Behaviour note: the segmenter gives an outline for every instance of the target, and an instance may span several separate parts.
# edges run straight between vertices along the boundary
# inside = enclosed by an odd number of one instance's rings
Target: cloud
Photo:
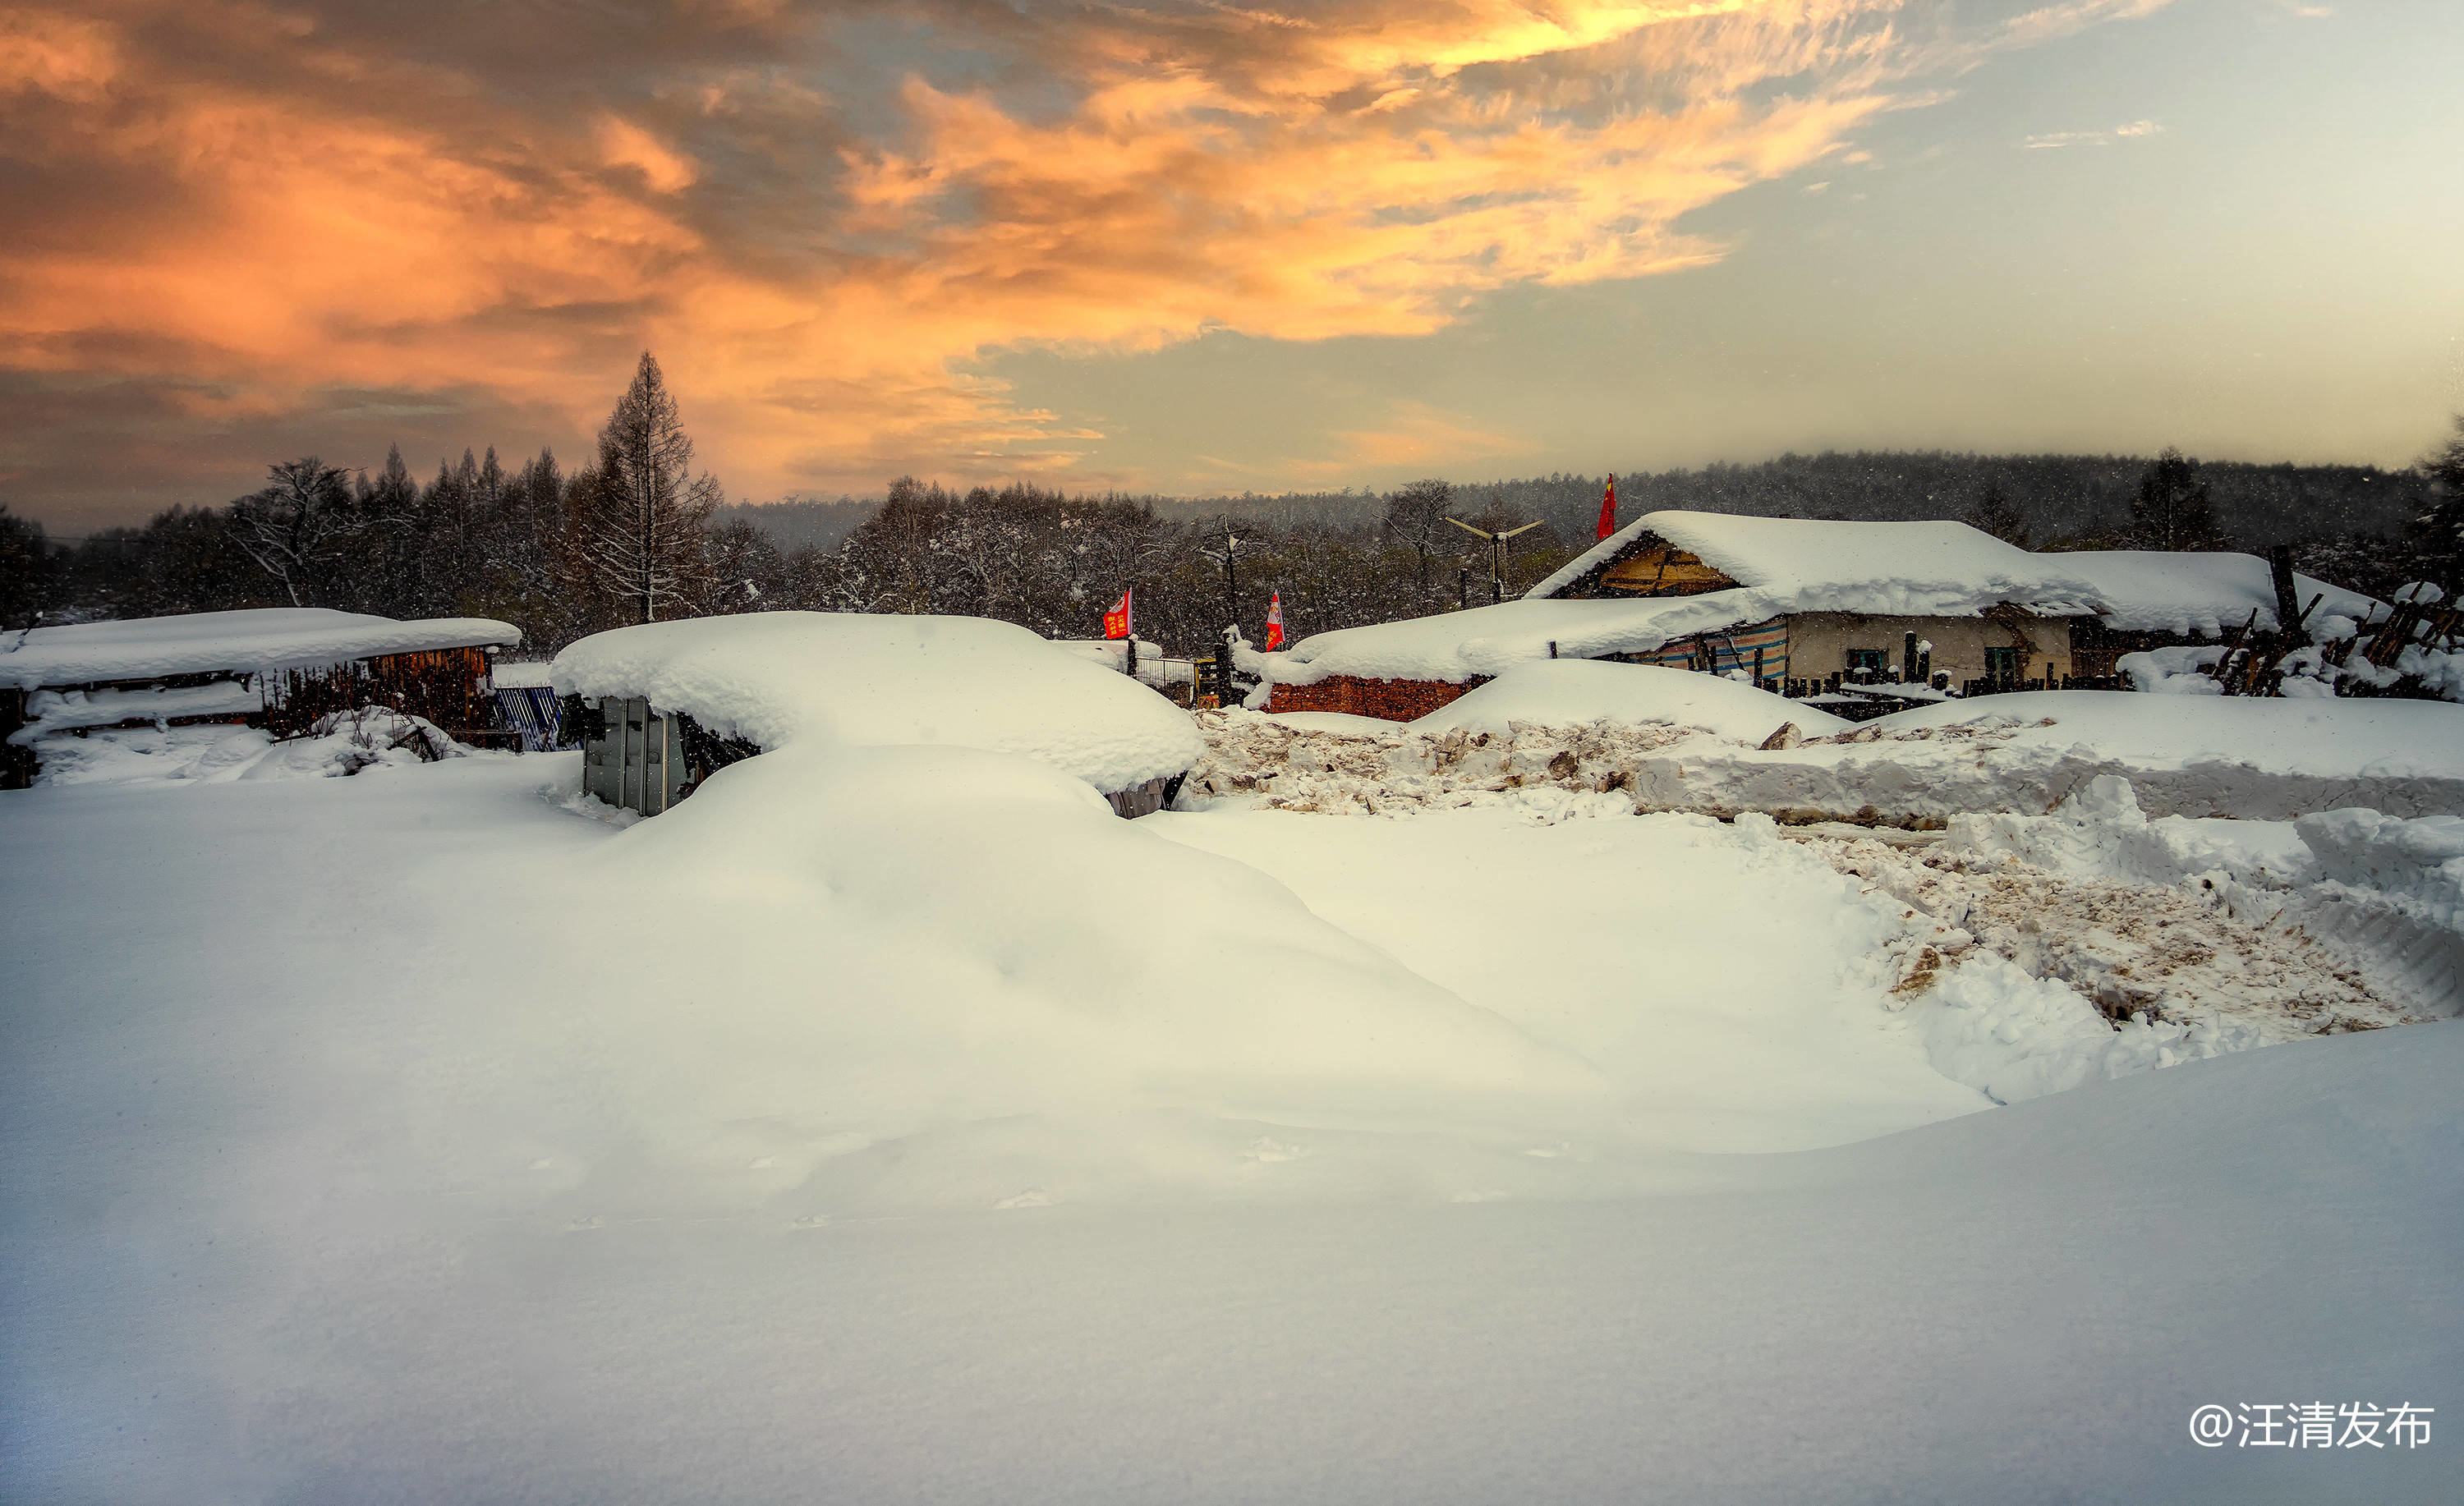
[[[2107,146],[2123,141],[2155,136],[2162,133],[2162,126],[2151,120],[2142,120],[2101,130],[2060,132],[2026,137],[2021,143],[2022,149],[2053,149],[2075,145]]]
[[[1682,229],[1689,211],[1839,153],[1876,114],[1931,97],[1911,80],[1949,56],[1904,37],[1897,0],[1331,0],[1297,11],[1192,3],[1122,7],[612,0],[596,7],[402,8],[369,1],[128,0],[107,7],[0,4],[0,370],[56,383],[227,393],[258,432],[311,432],[341,393],[396,392],[400,412],[523,413],[574,436],[593,429],[644,345],[659,351],[706,456],[739,492],[867,487],[902,470],[973,476],[1101,467],[1102,426],[1062,422],[978,372],[1010,349],[1142,352],[1220,329],[1287,340],[1432,332],[1494,289],[1662,274],[1716,260],[1722,248]],[[2022,16],[2032,37],[2149,11],[2160,0],[2090,0]],[[1438,420],[1404,413],[1395,427],[1345,437],[1356,459],[1438,444]],[[77,433],[0,418],[12,452],[77,443]]]
[[[1283,469],[1296,478],[1314,481],[1357,476],[1365,471],[1390,473],[1407,470],[1440,470],[1447,467],[1528,452],[1532,446],[1522,437],[1485,428],[1467,416],[1416,402],[1400,401],[1390,404],[1385,421],[1375,428],[1336,431],[1331,436],[1340,447],[1332,457],[1290,460]]]

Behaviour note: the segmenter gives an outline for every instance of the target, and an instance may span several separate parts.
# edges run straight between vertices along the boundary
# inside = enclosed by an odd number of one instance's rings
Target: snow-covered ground
[[[1199,717],[1216,754],[1192,776],[1197,796],[1266,796],[1277,805],[1328,809],[1360,805],[1366,797],[1411,805],[1455,805],[1507,789],[1621,794],[1629,810],[1761,811],[1795,822],[1831,818],[1938,828],[1958,813],[2043,814],[2104,775],[2129,779],[2148,813],[2277,820],[2356,806],[2401,818],[2464,813],[2464,705],[2405,700],[2201,698],[2084,691],[2021,693],[1940,702],[1850,727],[1803,703],[1688,671],[1578,662],[1545,662],[1514,667],[1438,712],[1410,724],[1226,710]],[[1599,683],[1613,677],[1635,682],[1613,691]]]
[[[1007,752],[792,736],[647,822],[576,800],[577,754],[376,760],[353,777],[94,778],[0,797],[0,904],[11,920],[0,1124],[7,1306],[0,1495],[39,1500],[2450,1500],[2453,1449],[2200,1449],[2186,1425],[2209,1402],[2453,1406],[2464,1369],[2464,1023],[2243,1038],[2248,1001],[2165,996],[2119,1027],[2071,979],[2129,963],[2127,935],[2024,950],[1999,879],[2060,895],[2128,884],[2281,943],[2297,925],[2363,949],[2402,932],[2409,959],[2352,984],[2383,1009],[2430,998],[2464,904],[2464,838],[2450,821],[2342,812],[2283,824],[2148,818],[2102,783],[2065,809],[1967,818],[1921,847],[1662,812],[1575,777],[1680,731],[1605,722],[1580,732],[1414,732],[1498,768],[1372,821],[1266,809],[1253,788],[1126,823],[1081,779]],[[1382,752],[1348,787],[1444,782]],[[1375,741],[1234,717],[1250,739]]]

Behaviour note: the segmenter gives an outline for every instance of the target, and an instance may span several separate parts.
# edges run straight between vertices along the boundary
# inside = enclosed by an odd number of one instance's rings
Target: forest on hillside
[[[1229,623],[1261,640],[1269,602],[1280,597],[1288,636],[1475,605],[1524,590],[1591,543],[1606,477],[1573,474],[1475,483],[1429,479],[1392,491],[1201,497],[1067,493],[1024,484],[962,491],[901,476],[878,498],[725,505],[715,477],[693,469],[693,447],[653,360],[647,355],[589,458],[569,469],[548,451],[506,465],[493,447],[441,462],[431,480],[416,482],[396,448],[377,473],[346,474],[309,456],[272,465],[264,488],[222,504],[171,508],[146,523],[56,544],[0,506],[0,627],[261,606],[317,605],[399,617],[483,616],[515,622],[532,652],[550,652],[590,632],[645,620],[784,608],[990,616],[1062,639],[1098,636],[1105,608],[1134,589],[1138,634],[1177,653],[1205,653]],[[2304,572],[2384,598],[2412,578],[2454,580],[2464,557],[2464,418],[2413,469],[2202,462],[2183,456],[1994,456],[1933,451],[1832,453],[1617,476],[1620,521],[1663,508],[1833,519],[1959,518],[2031,549],[2295,547]],[[1524,526],[1493,580],[1489,535]]]

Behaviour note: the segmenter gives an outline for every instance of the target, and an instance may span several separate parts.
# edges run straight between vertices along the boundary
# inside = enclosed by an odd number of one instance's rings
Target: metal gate
[[[646,699],[606,698],[598,704],[600,725],[584,740],[583,791],[602,800],[647,816],[660,814],[673,804],[687,773],[678,717],[655,712]]]

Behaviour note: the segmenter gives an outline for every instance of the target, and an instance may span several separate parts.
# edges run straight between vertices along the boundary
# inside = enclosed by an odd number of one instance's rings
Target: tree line
[[[1391,491],[1200,498],[1071,494],[1024,484],[957,491],[910,476],[892,481],[881,501],[725,507],[717,479],[693,469],[693,447],[654,359],[646,352],[585,464],[568,470],[548,450],[507,467],[493,448],[446,463],[421,485],[393,448],[376,474],[349,474],[312,456],[273,465],[264,487],[221,507],[180,508],[65,549],[0,508],[0,626],[277,605],[326,606],[395,617],[478,616],[511,621],[538,652],[630,622],[780,608],[989,616],[1060,638],[1096,637],[1104,608],[1133,587],[1139,636],[1180,653],[1206,653],[1229,623],[1259,640],[1270,597],[1281,595],[1288,636],[1465,607],[1519,593],[1590,545],[1604,478],[1570,475],[1469,485],[1428,479]],[[2414,578],[2456,587],[2464,555],[2464,419],[2414,469],[2203,464],[2170,449],[2152,460],[2104,457],[1839,453],[1617,477],[1620,519],[1665,508],[1829,518],[1959,517],[2025,548],[2215,549],[2294,542],[2304,572],[2383,598]],[[1538,523],[1512,540],[1497,581],[1485,535]]]

